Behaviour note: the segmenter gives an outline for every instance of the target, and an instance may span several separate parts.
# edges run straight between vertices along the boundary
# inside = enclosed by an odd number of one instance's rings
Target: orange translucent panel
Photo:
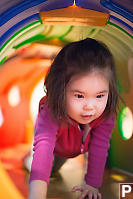
[[[77,25],[85,25],[98,26],[102,26],[106,25],[106,23],[109,17],[109,14],[93,10],[81,8],[76,6],[69,6],[69,7],[61,9],[52,10],[48,11],[43,11],[39,13],[40,16],[44,24],[53,24]]]
[[[29,108],[30,98],[33,90],[36,84],[44,77],[45,77],[50,65],[50,61],[46,59],[25,59],[17,58],[11,60],[4,64],[2,69],[0,73],[1,84],[0,85],[0,102],[1,116],[3,119],[3,121],[0,126],[0,148],[9,147],[9,146],[13,146],[20,143],[30,143],[32,142],[33,130],[33,125],[30,116],[30,112]],[[11,91],[14,86],[18,89],[19,95],[20,100],[19,98],[18,104],[14,105],[10,103],[9,96],[10,91]],[[12,99],[16,100],[15,92],[13,93],[12,94]]]

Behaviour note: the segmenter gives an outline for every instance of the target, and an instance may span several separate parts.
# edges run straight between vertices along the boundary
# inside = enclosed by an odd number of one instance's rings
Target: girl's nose
[[[94,108],[94,106],[92,102],[89,101],[85,102],[85,103],[83,107],[84,110],[93,110]]]
[[[85,105],[83,108],[85,110],[90,111],[88,110],[93,110],[93,107]]]

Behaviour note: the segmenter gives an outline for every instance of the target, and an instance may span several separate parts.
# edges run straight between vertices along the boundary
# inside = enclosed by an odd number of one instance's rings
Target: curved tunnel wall
[[[132,56],[133,50],[133,11],[132,0],[126,0],[121,2],[120,0],[109,0],[111,1],[103,0],[78,0],[74,1],[70,0],[55,0],[33,0],[21,1],[23,0],[6,1],[2,0],[0,8],[0,26],[1,24],[0,32],[1,36],[0,45],[0,60],[1,64],[0,71],[0,75],[2,75],[2,71],[4,71],[5,61],[11,55],[18,49],[21,47],[34,42],[44,43],[48,43],[61,46],[68,42],[77,40],[89,37],[98,39],[106,43],[112,52],[115,58],[117,74],[118,74],[118,79],[119,91],[130,107],[133,112],[132,100],[130,96],[132,96],[132,88],[129,80],[128,67],[128,58]],[[87,26],[59,25],[51,25],[43,24],[39,14],[42,11],[57,10],[62,8],[66,8],[73,5],[74,3],[76,6],[90,10],[89,9],[109,14],[108,20],[105,26]],[[127,141],[123,141],[119,133],[117,125],[113,134],[111,143],[110,158],[110,163],[111,167],[116,167],[133,173],[132,164],[133,157],[131,151],[133,147],[132,139]],[[4,85],[1,85],[1,93]],[[36,78],[39,79],[42,73]],[[0,131],[1,133],[1,126]]]

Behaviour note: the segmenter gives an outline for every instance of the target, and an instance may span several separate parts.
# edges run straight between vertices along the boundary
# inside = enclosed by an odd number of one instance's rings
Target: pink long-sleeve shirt
[[[82,141],[83,131],[80,130],[77,122],[73,121],[73,124],[68,126],[67,124],[63,123],[59,126],[57,124],[55,120],[51,116],[50,112],[47,107],[45,103],[43,103],[39,112],[35,130],[34,147],[33,149],[34,151],[32,164],[30,177],[30,181],[35,180],[42,180],[48,183],[52,167],[53,157],[54,159],[54,153],[59,156],[64,157],[71,158],[88,151],[89,152],[88,159],[88,165],[87,172],[85,178],[86,183],[94,187],[100,187],[102,183],[102,179],[109,148],[110,144],[109,143],[111,136],[112,130],[114,126],[114,117],[112,116],[107,119],[104,119],[101,117],[90,123],[90,130],[84,142]]]

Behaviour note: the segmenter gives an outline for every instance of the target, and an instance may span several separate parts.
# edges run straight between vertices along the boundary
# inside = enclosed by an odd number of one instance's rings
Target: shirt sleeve
[[[109,142],[111,137],[112,132],[112,128],[113,130],[115,124],[115,120],[114,117],[110,117],[102,122],[99,126],[92,130],[92,136],[89,148],[88,161],[88,165],[87,172],[85,176],[85,179],[86,183],[94,187],[100,187],[102,183],[103,174],[107,157],[108,155],[108,150],[110,146]]]
[[[53,158],[53,153],[55,145],[56,137],[56,135],[58,128],[57,122],[52,118],[49,110],[45,104],[42,104],[41,107],[36,124],[35,130],[35,134],[33,147],[33,151],[34,151],[31,169],[30,179],[29,182],[30,182],[33,180],[42,180],[47,182],[48,184],[49,182],[49,178],[52,166]]]

